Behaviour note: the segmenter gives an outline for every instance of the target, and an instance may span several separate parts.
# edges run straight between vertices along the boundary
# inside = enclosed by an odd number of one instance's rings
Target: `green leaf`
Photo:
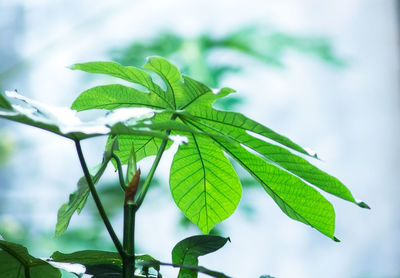
[[[136,109],[132,108],[125,110],[114,111],[94,121],[86,122],[82,122],[76,115],[76,111],[68,109],[70,108],[50,106],[32,100],[12,91],[6,91],[7,100],[11,105],[13,109],[5,110],[0,110],[0,117],[40,128],[74,140],[80,140],[97,136],[112,134],[127,134],[144,135],[164,138],[165,134],[156,129],[162,130],[166,129],[157,122],[158,126],[153,131],[151,119],[157,112],[147,108]]]
[[[57,262],[78,263],[86,266],[104,264],[112,265],[117,266],[121,268],[122,266],[122,260],[118,252],[113,252],[94,250],[85,250],[83,251],[78,251],[73,253],[67,254],[56,251],[51,256],[52,260]]]
[[[122,275],[122,259],[118,252],[113,252],[94,250],[85,250],[68,254],[62,253],[57,251],[52,254],[51,259],[56,262],[69,263],[76,263],[84,265],[87,269],[86,273],[91,274],[98,275],[102,274],[115,275]],[[146,255],[135,255],[135,261],[136,265],[142,266],[142,270],[152,268],[159,273],[160,269],[160,262],[149,255],[145,254]]]
[[[123,107],[149,107],[157,109],[161,109],[166,108],[165,102],[156,95],[148,93],[129,87],[117,84],[111,84],[109,85],[99,86],[91,88],[83,92],[74,102],[70,108],[80,111],[91,109],[104,109],[111,110]]]
[[[170,186],[172,195],[175,202],[182,212],[206,234],[218,223],[227,218],[234,212],[240,200],[242,191],[241,185],[238,177],[232,166],[219,147],[210,139],[205,136],[188,136],[189,142],[180,146],[178,151],[175,155],[172,163],[170,175]]]
[[[12,108],[11,104],[8,100],[6,96],[4,96],[1,92],[0,94],[0,107],[1,109],[12,110]]]
[[[234,159],[257,180],[259,181],[265,190],[278,205],[284,213],[293,219],[304,223],[313,227],[325,235],[335,240],[334,234],[335,224],[335,213],[333,207],[318,191],[304,183],[303,181],[278,167],[249,152],[238,144],[227,144],[221,140],[217,139],[215,141]]]
[[[79,214],[85,205],[90,192],[87,182],[86,178],[84,176],[79,179],[78,184],[78,189],[74,193],[70,194],[68,202],[62,205],[58,211],[56,227],[55,236],[59,236],[67,230],[70,221],[75,211]],[[104,172],[111,158],[112,154],[117,148],[117,142],[115,138],[107,142],[106,149],[103,156],[103,160],[104,161],[89,171],[92,176],[93,184],[97,184]]]
[[[77,64],[71,66],[71,69],[76,69],[92,73],[96,73],[105,74],[119,78],[142,86],[148,90],[150,94],[154,94],[164,103],[163,107],[168,108],[174,108],[173,97],[172,95],[168,95],[167,92],[163,91],[152,79],[150,75],[146,72],[142,70],[135,67],[125,67],[117,63],[113,62],[91,62],[87,63]]]
[[[51,278],[61,278],[61,272],[46,262],[40,259],[33,257],[29,254],[27,249],[21,245],[1,240],[0,239],[0,248],[3,250],[0,250],[0,272],[3,278],[44,278],[42,277]]]
[[[172,260],[173,264],[181,265],[185,265],[198,266],[198,257],[214,252],[223,247],[229,239],[218,236],[208,235],[201,235],[197,236],[193,236],[185,239],[176,244],[172,251]],[[190,277],[197,278],[197,272],[188,269],[182,268],[179,273],[178,278]]]
[[[254,150],[263,156],[268,161],[280,167],[310,183],[325,191],[345,200],[355,203],[361,207],[365,207],[366,204],[355,200],[349,189],[341,182],[336,178],[326,173],[310,163],[305,159],[293,154],[288,150],[279,146],[269,143],[254,137],[247,133],[245,129],[215,121],[201,119],[194,117],[190,117],[190,119],[196,121],[196,124],[200,124],[203,129],[213,132],[218,132],[222,135],[228,136],[233,140]]]
[[[315,228],[324,234],[334,239],[335,214],[332,206],[312,185],[341,198],[357,204],[361,207],[369,208],[367,204],[357,201],[344,184],[334,177],[322,171],[290,150],[313,157],[317,157],[288,138],[253,120],[240,113],[213,109],[214,102],[233,93],[233,89],[223,88],[217,94],[203,84],[180,73],[176,67],[164,58],[151,56],[143,67],[159,75],[166,89],[152,90],[150,84],[154,83],[150,76],[146,74],[147,82],[142,82],[143,70],[131,67],[123,67],[115,63],[94,62],[76,67],[90,72],[103,73],[124,79],[147,88],[148,93],[115,85],[105,86],[89,89],[90,93],[84,92],[77,101],[81,101],[79,109],[89,109],[100,108],[113,109],[123,106],[142,106],[151,108],[160,107],[167,109],[164,113],[157,113],[151,118],[153,129],[157,131],[164,130],[168,133],[184,135],[189,139],[188,144],[180,146],[172,162],[170,177],[170,189],[175,202],[185,215],[200,228],[203,233],[208,233],[213,226],[230,216],[236,208],[241,196],[241,186],[235,171],[223,152],[229,154],[257,180],[283,211],[288,216]],[[137,161],[157,153],[161,143],[155,136],[143,134],[139,136],[123,135],[119,134],[120,151],[115,151],[125,165],[128,161],[132,145],[134,145]],[[275,145],[264,140],[271,140],[280,145]],[[165,118],[168,113],[175,118]]]
[[[257,134],[265,137],[283,145],[306,155],[310,155],[305,149],[293,142],[288,138],[279,134],[255,121],[252,120],[240,113],[216,110],[210,107],[204,106],[200,98],[196,105],[189,106],[187,110],[189,112],[199,120],[220,124],[227,126],[247,132],[253,132]],[[208,97],[205,101],[206,105],[210,101]]]
[[[122,269],[116,266],[107,264],[100,264],[98,265],[91,265],[87,267],[86,268],[86,272],[84,273],[88,274],[93,275],[92,278],[121,278],[123,277],[122,273]]]

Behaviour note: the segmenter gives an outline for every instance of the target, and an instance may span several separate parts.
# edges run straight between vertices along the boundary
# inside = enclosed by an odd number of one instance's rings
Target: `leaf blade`
[[[170,177],[170,187],[173,198],[175,202],[182,212],[206,234],[218,223],[230,216],[236,208],[240,200],[242,189],[237,175],[229,161],[222,152],[211,140],[201,136],[190,135],[188,144],[181,145],[175,155],[171,166]]]

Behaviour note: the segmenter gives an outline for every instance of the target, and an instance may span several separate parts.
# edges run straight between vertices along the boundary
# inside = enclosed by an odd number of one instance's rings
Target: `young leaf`
[[[173,264],[193,266],[198,267],[198,257],[211,253],[216,251],[225,245],[229,238],[225,238],[217,236],[207,235],[201,235],[199,236],[193,236],[185,239],[181,241],[173,248],[172,253],[172,260]],[[188,277],[197,278],[197,272],[186,268],[181,268],[179,273],[178,278]]]
[[[83,208],[89,195],[90,191],[87,182],[86,178],[84,176],[79,179],[78,184],[78,189],[74,193],[70,194],[68,202],[62,205],[58,211],[56,229],[55,236],[58,236],[65,232],[68,227],[70,221],[75,211],[79,214]],[[103,161],[98,165],[91,170],[90,169],[90,173],[93,177],[94,184],[97,184],[104,172],[111,158],[112,154],[117,148],[117,142],[115,138],[107,142],[106,149],[103,156]]]
[[[40,278],[44,277],[49,278],[61,278],[61,272],[46,262],[40,259],[30,256],[26,248],[21,245],[1,240],[0,241],[0,272],[2,278]]]
[[[175,202],[182,212],[206,234],[217,224],[231,215],[236,208],[240,200],[242,191],[241,185],[238,176],[229,161],[222,152],[220,148],[210,139],[206,137],[193,135],[188,137],[189,143],[180,146],[179,150],[175,155],[172,163],[170,175],[170,186],[172,195]]]

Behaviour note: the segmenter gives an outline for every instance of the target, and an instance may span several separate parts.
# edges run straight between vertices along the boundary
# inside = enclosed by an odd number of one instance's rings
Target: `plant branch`
[[[170,135],[171,131],[172,130],[167,130],[166,132],[166,136],[163,140],[161,144],[155,159],[145,181],[140,194],[136,202],[137,206],[137,209],[139,209],[144,199],[149,187],[155,172],[163,153],[165,149],[169,139],[168,136]],[[171,118],[171,120],[175,120],[178,115],[174,114]]]
[[[124,258],[125,256],[122,246],[117,236],[114,231],[112,226],[107,216],[97,192],[85,161],[81,146],[79,140],[75,140],[75,143],[78,155],[85,177],[94,200],[100,215],[114,244],[121,257]]]
[[[151,168],[143,185],[142,189],[138,198],[136,202],[138,210],[144,199],[149,187],[155,172],[166,146],[169,139],[168,138],[164,138],[159,149],[155,159]],[[167,131],[167,135],[169,135],[170,131]]]
[[[111,156],[115,161],[117,165],[117,168],[119,180],[120,185],[123,191],[127,190],[126,189],[126,185],[124,180],[122,168],[122,164],[118,156],[113,153],[112,152],[112,156]]]

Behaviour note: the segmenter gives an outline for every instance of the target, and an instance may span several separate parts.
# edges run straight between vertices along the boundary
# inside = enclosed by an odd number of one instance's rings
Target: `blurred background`
[[[238,210],[228,219],[214,229],[214,233],[230,237],[232,241],[216,253],[200,258],[200,264],[236,277],[258,277],[263,274],[280,277],[400,277],[400,205],[398,201],[400,172],[399,23],[397,1],[359,0],[326,2],[317,0],[247,1],[192,1],[176,0],[96,1],[1,0],[0,8],[0,89],[17,90],[28,97],[54,105],[69,106],[79,93],[91,86],[110,82],[109,78],[70,71],[67,67],[73,63],[98,60],[114,60],[126,65],[142,66],[146,56],[157,55],[167,57],[188,74],[212,87],[230,86],[240,92],[221,104],[223,108],[237,110],[317,152],[322,159],[314,163],[337,177],[349,187],[356,198],[366,201],[373,209],[364,210],[342,200],[327,196],[336,209],[336,235],[342,242],[336,243],[308,227],[285,216],[261,188],[245,175],[241,175],[244,191]],[[47,257],[54,251],[71,252],[84,249],[113,249],[112,243],[97,215],[91,197],[81,214],[73,216],[69,231],[54,239],[57,210],[76,188],[76,183],[82,174],[73,143],[55,135],[0,119],[0,235],[5,239],[26,245],[34,256]],[[184,237],[201,233],[180,214],[171,197],[168,186],[168,170],[174,151],[172,147],[162,160],[154,183],[137,220],[137,252],[150,254],[161,261],[171,261],[170,253],[174,245]],[[110,166],[98,188],[117,231],[121,232],[122,198],[114,170]],[[101,161],[105,138],[84,141],[83,146],[89,165],[93,166]],[[163,269],[164,277],[174,277],[176,270]],[[152,159],[146,159],[139,164],[144,170]]]

